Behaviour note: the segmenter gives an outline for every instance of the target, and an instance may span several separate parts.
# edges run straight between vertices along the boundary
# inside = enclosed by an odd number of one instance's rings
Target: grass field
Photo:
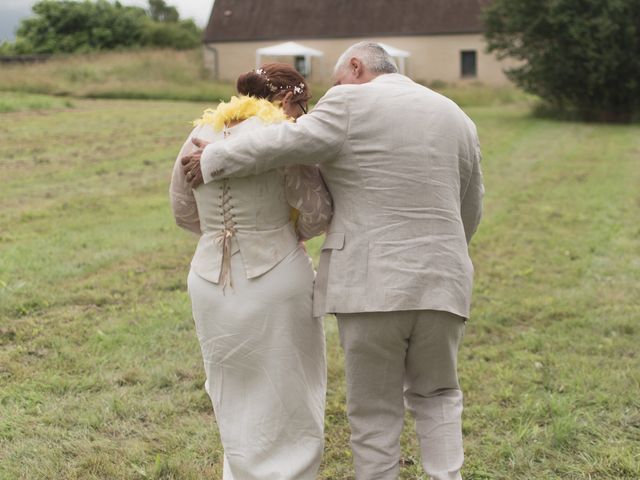
[[[168,178],[177,149],[204,105],[190,103],[90,100],[74,100],[75,108],[0,114],[0,479],[221,479],[221,450],[210,405],[203,388],[203,372],[185,287],[186,273],[196,240],[173,226],[167,199]],[[467,110],[478,125],[483,144],[486,187],[485,218],[471,248],[476,267],[474,310],[460,355],[461,382],[465,395],[466,479],[640,479],[640,364],[638,348],[640,341],[640,126],[606,126],[551,122],[529,117],[525,106],[476,106]],[[326,451],[320,479],[352,480],[342,370],[335,319],[328,318],[329,385],[326,421]],[[422,479],[410,420],[406,423],[402,480]],[[317,239],[309,248],[317,253]]]

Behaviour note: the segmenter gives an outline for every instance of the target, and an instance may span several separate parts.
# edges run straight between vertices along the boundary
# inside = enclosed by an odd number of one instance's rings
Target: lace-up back
[[[257,175],[212,181],[191,190],[180,169],[178,160],[174,169],[171,191],[173,209],[178,225],[202,234],[191,264],[194,272],[209,281],[227,286],[232,284],[229,265],[231,257],[239,252],[242,257],[247,278],[254,278],[270,270],[298,245],[299,236],[305,239],[323,232],[331,217],[331,200],[317,168],[312,166],[292,167],[286,170],[273,170]],[[226,136],[236,136],[256,128],[265,128],[265,123],[254,117],[221,132],[214,132],[209,125],[199,125],[193,132],[190,138],[197,137],[213,143],[223,141]],[[292,221],[292,206],[298,210],[297,225]],[[188,141],[184,146],[190,149]]]

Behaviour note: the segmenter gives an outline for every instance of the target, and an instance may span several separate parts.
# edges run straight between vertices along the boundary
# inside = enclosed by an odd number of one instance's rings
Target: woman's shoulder
[[[267,127],[274,124],[281,123],[280,121],[275,121],[269,122],[264,120],[257,116],[252,116],[242,121],[227,129],[227,131],[232,132],[236,132],[245,131],[263,128]]]
[[[205,123],[201,123],[194,126],[190,136],[192,138],[198,138],[206,141],[210,143],[216,141],[223,139],[223,132],[219,132],[214,129],[211,125]]]

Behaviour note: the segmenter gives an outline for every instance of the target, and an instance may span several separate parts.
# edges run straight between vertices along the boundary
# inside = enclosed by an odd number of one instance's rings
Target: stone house
[[[219,80],[233,81],[242,73],[256,67],[258,62],[281,61],[293,64],[314,83],[330,83],[333,67],[340,54],[350,45],[365,39],[383,43],[398,52],[397,61],[404,73],[416,80],[424,83],[443,82],[449,83],[478,82],[490,85],[501,85],[509,82],[503,72],[504,64],[486,52],[480,16],[482,8],[489,0],[215,0],[210,19],[203,36],[205,65]]]

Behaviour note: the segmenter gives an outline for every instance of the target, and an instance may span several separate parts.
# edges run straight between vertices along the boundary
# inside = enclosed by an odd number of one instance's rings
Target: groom
[[[314,110],[293,124],[281,124],[208,146],[196,139],[199,150],[182,159],[185,174],[194,186],[220,178],[253,175],[289,164],[319,164],[333,198],[335,212],[322,249],[314,296],[314,314],[335,313],[345,354],[348,414],[357,480],[395,480],[399,474],[400,442],[405,405],[415,416],[424,469],[434,480],[459,479],[463,460],[461,424],[462,396],[457,377],[457,353],[470,309],[473,269],[467,246],[480,221],[483,190],[479,145],[475,125],[453,102],[397,73],[396,65],[383,48],[374,43],[363,42],[350,47],[339,59],[335,71],[336,84],[318,103]]]

